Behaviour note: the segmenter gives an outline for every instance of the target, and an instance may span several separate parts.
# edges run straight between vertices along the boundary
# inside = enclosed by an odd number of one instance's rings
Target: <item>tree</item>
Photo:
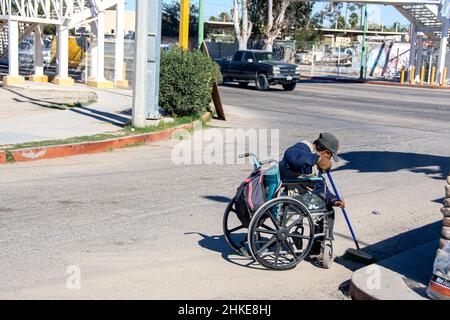
[[[249,10],[251,19],[254,23],[254,36],[260,36],[265,38],[266,50],[271,50],[275,39],[284,31],[290,34],[295,29],[303,28],[308,22],[312,9],[312,4],[310,3],[296,0],[269,0],[265,1],[257,0],[250,0],[250,6]]]
[[[230,15],[226,12],[222,12],[217,16],[218,20],[216,21],[225,22],[232,22],[232,19]]]
[[[351,28],[354,29],[356,28],[359,22],[359,16],[356,12],[352,12],[348,20],[348,22]]]
[[[345,29],[347,28],[347,24],[345,20],[345,17],[341,15],[340,15],[337,20],[337,28],[340,29]]]
[[[239,44],[239,50],[247,50],[248,40],[252,32],[253,24],[249,19],[248,6],[248,0],[241,0],[240,3],[236,0],[233,0],[232,18],[234,23],[235,31]],[[242,18],[239,13],[242,10]]]

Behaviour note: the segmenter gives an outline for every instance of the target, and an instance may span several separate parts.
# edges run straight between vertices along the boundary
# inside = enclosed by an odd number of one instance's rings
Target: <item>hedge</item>
[[[220,80],[220,67],[209,58],[199,51],[195,51],[191,52],[178,49],[162,52],[161,61],[160,95],[159,99],[161,108],[165,113],[174,117],[195,115],[204,112],[211,101],[212,82]]]

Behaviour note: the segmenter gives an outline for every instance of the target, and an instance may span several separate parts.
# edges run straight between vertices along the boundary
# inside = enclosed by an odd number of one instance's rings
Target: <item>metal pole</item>
[[[144,127],[146,124],[146,119],[159,119],[160,117],[158,105],[159,89],[160,61],[161,31],[162,0],[149,1],[145,0],[136,0],[136,25],[135,58],[134,91],[133,99],[132,118],[132,124],[137,127]]]
[[[311,76],[315,75],[314,74],[314,70],[315,56],[315,44],[313,44],[312,49],[312,59],[311,72]]]
[[[360,75],[360,79],[364,79],[365,75],[365,71],[366,65],[365,67],[366,61],[366,43],[367,23],[367,4],[365,4],[364,7],[364,12],[363,23],[364,27],[363,32],[363,37],[361,54],[361,58]]]
[[[204,40],[204,0],[199,0],[199,18],[198,37],[198,48],[200,51],[201,47],[201,46]]]
[[[189,4],[189,0],[180,0],[180,13],[179,34],[179,40],[180,48],[184,50],[188,50],[189,48],[189,15],[190,11]]]
[[[432,50],[430,46],[429,50],[430,54],[429,66],[428,75],[428,84],[432,85],[431,84],[431,76],[432,62],[433,58],[432,54]]]
[[[338,48],[338,55],[337,70],[337,77],[341,76],[340,75],[340,67],[341,55],[341,51],[339,46]]]

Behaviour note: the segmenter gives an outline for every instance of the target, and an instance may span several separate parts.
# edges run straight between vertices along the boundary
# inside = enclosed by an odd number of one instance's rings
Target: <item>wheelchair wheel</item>
[[[250,251],[254,259],[267,268],[275,270],[287,270],[293,268],[307,256],[313,243],[314,235],[314,224],[310,213],[306,207],[299,201],[289,197],[281,197],[269,201],[260,208],[258,210],[253,217],[249,227],[248,235]]]
[[[248,227],[241,222],[237,216],[235,206],[234,197],[230,202],[226,208],[223,219],[223,228],[224,236],[229,246],[237,253],[244,256],[250,256],[247,237],[248,231]]]

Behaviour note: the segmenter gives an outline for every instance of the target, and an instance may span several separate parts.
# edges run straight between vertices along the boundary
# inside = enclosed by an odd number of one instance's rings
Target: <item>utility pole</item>
[[[199,17],[198,36],[198,49],[200,50],[201,47],[204,39],[204,0],[199,0]]]
[[[365,4],[364,7],[363,26],[363,38],[362,43],[361,58],[360,75],[360,79],[364,79],[365,77],[365,71],[366,65],[365,67],[366,61],[366,43],[367,23],[367,4]]]
[[[189,0],[180,0],[180,14],[179,35],[179,40],[180,48],[183,50],[188,50],[189,48],[189,12],[190,14]]]
[[[136,25],[135,58],[134,91],[133,97],[132,120],[133,125],[137,127],[145,127],[147,119],[160,119],[159,108],[159,87],[160,65],[161,28],[162,0],[154,0],[150,1],[144,0],[136,0]]]

